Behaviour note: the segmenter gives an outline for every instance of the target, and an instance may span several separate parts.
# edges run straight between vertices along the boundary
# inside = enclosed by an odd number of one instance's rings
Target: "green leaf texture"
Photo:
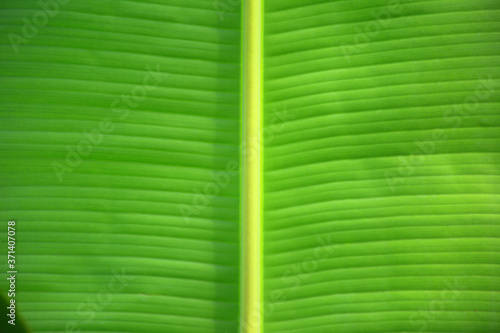
[[[43,23],[43,12],[38,1],[2,0],[0,4],[1,36],[1,187],[2,253],[6,253],[7,220],[17,221],[17,310],[35,332],[235,332],[238,320],[239,240],[239,172],[237,167],[228,180],[227,164],[239,161],[240,16],[228,12],[222,22],[211,1],[187,0],[114,1],[92,0],[72,0],[55,8],[44,26],[36,26],[36,34],[24,26],[26,21]],[[7,34],[15,34],[28,41],[19,45],[16,54]]]
[[[499,332],[500,241],[499,206],[499,96],[500,32],[500,1],[383,1],[266,0],[265,5],[265,124],[264,177],[264,282],[266,311],[264,318],[264,332],[347,332],[351,333],[426,332]],[[289,117],[281,128],[272,119],[285,109]]]
[[[263,0],[264,55],[263,118],[263,282],[262,333],[343,333],[496,333],[500,331],[500,218],[500,130],[500,0]],[[17,318],[33,332],[140,333],[239,333],[240,255],[241,61],[241,5],[233,0],[0,0],[0,247],[0,289],[5,298],[7,221],[16,220]],[[1,331],[11,332],[2,318]]]

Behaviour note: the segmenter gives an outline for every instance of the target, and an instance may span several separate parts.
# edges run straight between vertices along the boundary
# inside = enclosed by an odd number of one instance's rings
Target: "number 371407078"
[[[15,264],[15,255],[14,257],[15,251],[15,227],[14,229],[15,222],[13,221],[9,221],[8,224],[8,263],[10,268],[13,268]]]

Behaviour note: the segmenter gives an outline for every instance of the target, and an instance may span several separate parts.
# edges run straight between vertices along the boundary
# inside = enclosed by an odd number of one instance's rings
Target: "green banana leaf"
[[[242,259],[242,164],[242,68],[248,56],[243,50],[245,3],[235,0],[0,0],[0,254],[0,285],[2,305],[1,332],[179,333],[220,332],[479,333],[500,333],[500,130],[500,0],[262,0],[262,197],[262,278],[262,303],[253,322],[241,322]],[[8,303],[15,299],[15,325],[10,324]],[[9,244],[9,220],[15,232],[15,248]],[[15,274],[15,297],[11,293],[10,276]]]

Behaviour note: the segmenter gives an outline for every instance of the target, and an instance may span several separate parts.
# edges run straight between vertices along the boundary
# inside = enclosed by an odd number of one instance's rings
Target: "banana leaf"
[[[500,1],[492,0],[136,0],[0,0],[0,254],[1,332],[165,333],[298,332],[400,333],[405,332],[454,333],[500,333],[500,130]],[[249,149],[246,126],[257,119],[258,135]],[[259,217],[259,223],[248,226],[246,211]],[[259,175],[251,185],[246,181],[249,169]],[[248,150],[259,156],[258,163],[246,160]],[[258,271],[246,270],[248,259],[258,264]],[[245,109],[248,100],[258,102],[253,110]],[[15,317],[9,317],[11,301],[15,300]],[[260,237],[247,237],[249,228]],[[255,184],[260,192],[248,191]]]

